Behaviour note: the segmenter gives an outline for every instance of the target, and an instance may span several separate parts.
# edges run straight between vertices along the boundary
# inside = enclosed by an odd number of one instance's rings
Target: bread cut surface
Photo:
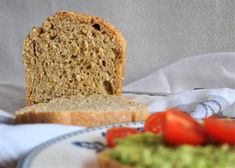
[[[41,103],[26,107],[16,112],[16,123],[54,123],[74,125],[78,125],[88,127],[93,127],[101,125],[105,125],[115,123],[128,122],[141,121],[145,120],[148,115],[147,109],[145,105],[137,103],[130,99],[122,96],[106,95],[96,95],[86,96],[81,95],[77,96],[73,96],[70,98],[60,98],[54,99],[46,103]]]
[[[59,12],[52,16],[51,16],[38,28],[34,27],[24,41],[23,52],[23,60],[25,68],[26,88],[26,104],[29,105],[36,103],[47,102],[53,98],[64,97],[81,94],[85,95],[98,94],[102,94],[121,95],[122,82],[123,78],[123,70],[125,59],[125,42],[120,32],[111,25],[99,17],[69,12]]]

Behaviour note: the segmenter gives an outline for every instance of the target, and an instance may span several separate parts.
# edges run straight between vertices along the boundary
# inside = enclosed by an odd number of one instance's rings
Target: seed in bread
[[[23,60],[25,68],[26,88],[26,104],[29,105],[36,103],[47,102],[53,98],[64,97],[81,94],[85,95],[98,94],[102,94],[121,95],[122,82],[123,78],[123,68],[125,60],[125,42],[120,32],[111,25],[99,17],[69,12],[59,12],[54,15],[49,17],[39,28],[33,28],[24,41],[23,52]]]

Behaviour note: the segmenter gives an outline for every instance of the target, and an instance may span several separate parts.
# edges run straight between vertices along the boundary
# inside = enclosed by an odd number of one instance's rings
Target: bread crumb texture
[[[134,101],[129,98],[121,96],[103,95],[96,95],[86,96],[80,95],[78,96],[73,96],[69,98],[60,98],[54,99],[50,101],[47,103],[41,103],[29,106],[18,111],[21,112],[29,112],[33,111],[38,112],[124,112],[128,111],[139,112],[146,111],[146,106],[142,104],[134,102]]]
[[[120,32],[118,31],[111,25],[99,17],[92,16],[70,12],[59,12],[54,15],[49,17],[39,28],[34,27],[24,41],[23,52],[23,60],[25,67],[26,89],[26,101],[27,105],[43,102],[47,102],[53,98],[64,97],[81,94],[85,95],[102,94],[121,95],[122,82],[123,78],[123,70],[125,59],[125,42]]]

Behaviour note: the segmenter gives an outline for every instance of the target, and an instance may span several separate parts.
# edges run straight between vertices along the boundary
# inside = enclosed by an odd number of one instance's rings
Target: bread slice
[[[82,95],[78,96],[73,96],[70,98],[60,98],[54,99],[46,103],[41,103],[26,107],[16,112],[16,123],[55,123],[73,125],[78,125],[88,127],[93,127],[101,125],[106,125],[114,123],[128,122],[141,121],[145,120],[148,115],[147,109],[145,105],[137,103],[126,97],[121,96],[105,95],[93,95],[86,97]]]
[[[97,155],[97,159],[99,167],[100,168],[135,168],[130,166],[124,165],[120,163],[116,160],[112,158],[108,155],[108,151],[110,150],[106,150],[101,152]]]
[[[125,42],[120,32],[111,25],[99,17],[69,12],[59,12],[51,16],[38,28],[34,27],[24,41],[23,50],[23,60],[25,68],[26,88],[26,104],[29,105],[37,103],[46,102],[54,98],[71,96],[81,94],[85,95],[100,94],[121,95],[122,82],[123,78],[123,70],[125,59]]]

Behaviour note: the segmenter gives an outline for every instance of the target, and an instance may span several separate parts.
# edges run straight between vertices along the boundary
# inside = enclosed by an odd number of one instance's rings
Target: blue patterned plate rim
[[[132,126],[143,124],[145,122],[128,122],[126,123],[119,123],[110,125],[106,125],[92,128],[86,128],[75,131],[61,135],[45,142],[37,146],[24,155],[19,161],[16,168],[30,168],[31,163],[36,156],[42,151],[46,148],[63,140],[74,136],[91,132],[99,130],[106,129],[114,127]]]

